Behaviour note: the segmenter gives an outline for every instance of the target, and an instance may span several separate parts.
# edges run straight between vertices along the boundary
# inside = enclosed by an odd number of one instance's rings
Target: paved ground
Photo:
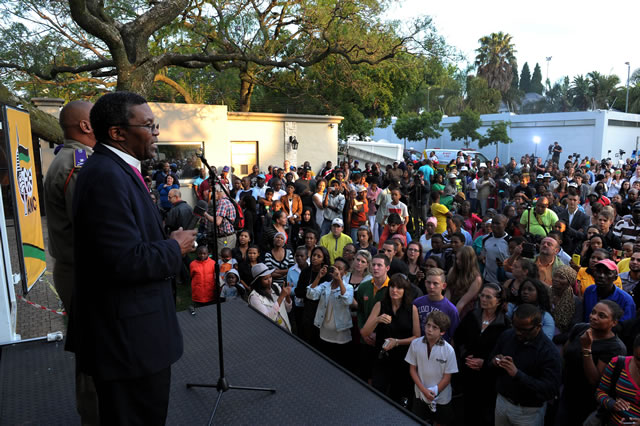
[[[36,307],[17,297],[17,332],[23,339],[43,336],[50,332],[59,331],[65,332],[65,317]],[[45,216],[42,220],[46,252],[47,270],[41,279],[35,284],[27,295],[23,295],[22,283],[15,285],[16,296],[21,295],[27,300],[53,310],[62,311],[63,307],[55,291],[52,278],[53,262],[48,250],[48,244],[47,221]],[[11,253],[12,268],[14,273],[19,273],[19,265],[14,227],[12,221],[8,223],[7,231]]]

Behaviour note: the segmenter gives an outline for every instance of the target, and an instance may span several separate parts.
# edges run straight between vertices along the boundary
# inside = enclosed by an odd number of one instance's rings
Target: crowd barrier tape
[[[21,295],[17,295],[17,299],[18,298],[23,301],[30,305],[34,306],[34,307],[42,310],[60,315],[66,316],[67,312],[63,310],[62,311],[54,310],[33,302],[26,299],[22,296]]]

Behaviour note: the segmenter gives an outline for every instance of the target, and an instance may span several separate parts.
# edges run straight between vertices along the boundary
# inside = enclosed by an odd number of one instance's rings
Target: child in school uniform
[[[410,364],[410,374],[415,384],[415,400],[413,406],[413,412],[421,418],[442,425],[450,424],[453,418],[453,413],[451,403],[451,375],[458,372],[454,348],[442,338],[450,326],[450,319],[446,314],[440,311],[432,311],[427,318],[424,337],[413,340],[404,360]]]

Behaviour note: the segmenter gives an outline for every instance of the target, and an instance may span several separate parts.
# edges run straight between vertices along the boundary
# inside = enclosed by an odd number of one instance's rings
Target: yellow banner
[[[22,270],[23,287],[27,293],[44,272],[46,268],[46,264],[41,217],[39,209],[39,198],[36,180],[36,173],[29,113],[9,107],[5,107],[7,145],[13,194],[15,216],[18,233],[18,242],[24,262],[21,262]]]

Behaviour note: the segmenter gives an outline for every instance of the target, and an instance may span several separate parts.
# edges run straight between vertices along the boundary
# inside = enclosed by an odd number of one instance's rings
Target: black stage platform
[[[417,424],[416,420],[401,409],[312,350],[242,302],[222,303],[226,376],[231,386],[276,387],[277,393],[231,390],[225,393],[215,418],[215,424],[279,425],[328,424]],[[64,351],[62,343],[35,342],[4,347],[0,359],[0,425],[42,424],[47,425],[64,425],[79,424],[79,418],[75,411],[73,355]],[[216,306],[198,309],[196,316],[181,311],[178,316],[184,335],[185,352],[181,359],[173,366],[170,404],[167,425],[206,425],[217,394],[215,389],[196,388],[186,389],[187,382],[216,384],[218,377],[218,352],[216,332]]]

